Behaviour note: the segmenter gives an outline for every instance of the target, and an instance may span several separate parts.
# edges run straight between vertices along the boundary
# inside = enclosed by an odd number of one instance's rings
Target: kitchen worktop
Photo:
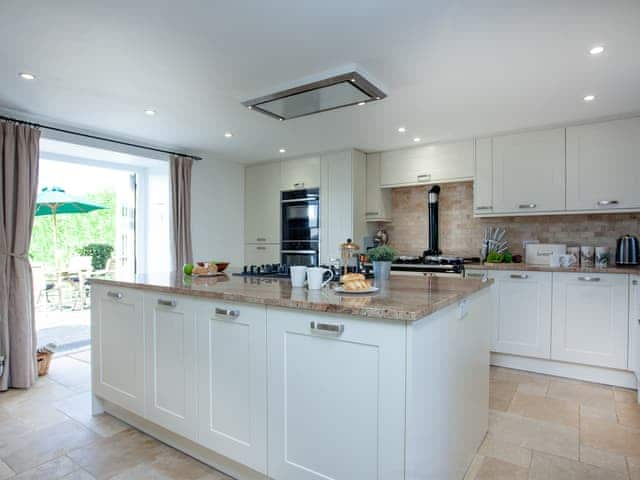
[[[474,279],[444,278],[440,277],[393,277],[389,280],[378,284],[380,291],[373,294],[338,294],[333,289],[336,284],[318,291],[310,291],[305,288],[292,288],[289,280],[235,276],[230,273],[218,277],[192,278],[176,272],[140,275],[134,278],[92,279],[92,283],[110,285],[117,287],[156,291],[166,293],[193,296],[322,312],[345,314],[364,317],[408,321],[416,321],[491,285],[492,280],[486,281]]]
[[[551,272],[576,273],[593,274],[629,274],[640,275],[640,266],[611,266],[606,268],[584,267],[573,267],[565,268],[561,267],[557,268],[541,265],[529,265],[525,263],[478,263],[476,264],[465,264],[465,270],[492,270],[515,271],[528,271]]]

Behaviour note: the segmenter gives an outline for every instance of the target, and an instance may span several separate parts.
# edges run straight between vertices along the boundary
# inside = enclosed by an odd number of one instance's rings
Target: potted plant
[[[396,250],[386,244],[369,250],[367,253],[373,265],[374,277],[378,279],[389,279],[392,261],[396,258],[397,254]]]

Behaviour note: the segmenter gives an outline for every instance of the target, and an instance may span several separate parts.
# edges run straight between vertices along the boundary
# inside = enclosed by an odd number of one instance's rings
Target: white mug
[[[305,266],[291,266],[290,271],[291,281],[292,287],[297,288],[304,287],[308,268]]]
[[[318,267],[313,267],[307,269],[308,285],[309,290],[318,290],[322,288],[328,284],[333,278],[333,274],[331,270],[326,268]],[[326,273],[329,273],[329,276],[327,280],[324,279]]]
[[[577,261],[573,254],[566,254],[565,255],[561,255],[559,256],[559,260],[560,266],[564,268],[568,268],[574,265]]]
[[[560,259],[561,255],[560,255],[556,253],[552,253],[549,257],[549,266],[552,268],[558,268],[561,266]]]

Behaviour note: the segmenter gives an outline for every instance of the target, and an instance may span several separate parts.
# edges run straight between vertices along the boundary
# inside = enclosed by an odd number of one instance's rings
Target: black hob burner
[[[243,266],[243,271],[238,273],[234,273],[234,275],[242,276],[257,277],[287,278],[290,276],[290,269],[289,265],[276,263],[274,264],[253,265]]]

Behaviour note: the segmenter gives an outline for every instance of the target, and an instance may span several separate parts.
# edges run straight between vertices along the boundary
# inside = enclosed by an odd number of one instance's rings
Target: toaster
[[[637,237],[628,234],[621,237],[617,240],[616,253],[616,264],[621,265],[638,265],[639,261],[639,242]]]

